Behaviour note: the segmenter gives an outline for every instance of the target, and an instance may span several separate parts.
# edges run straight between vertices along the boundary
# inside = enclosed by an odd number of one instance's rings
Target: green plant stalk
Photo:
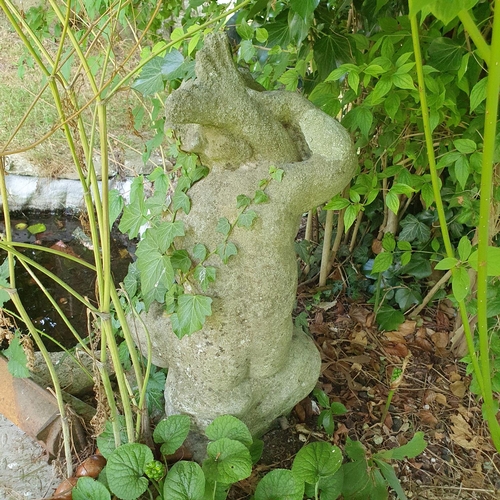
[[[66,464],[66,470],[69,478],[73,473],[70,442],[70,432],[60,385],[59,380],[50,356],[37,331],[27,313],[20,299],[15,286],[15,267],[14,256],[12,252],[8,252],[9,274],[10,288],[8,292],[11,299],[35,341],[43,357],[51,376],[55,391],[57,403],[61,419],[61,426],[63,435],[64,449]],[[3,155],[0,159],[0,193],[2,197],[2,203],[5,225],[5,237],[7,241],[12,241],[12,236],[8,203],[8,195],[5,180],[5,164]]]
[[[396,391],[396,389],[390,389],[388,393],[388,395],[384,409],[382,413],[381,420],[381,424],[383,425],[385,420],[391,403],[394,395]]]
[[[0,242],[0,249],[4,250],[16,257],[21,261],[25,262],[32,267],[37,269],[53,280],[55,282],[78,300],[86,307],[93,312],[97,314],[100,312],[94,307],[83,297],[71,287],[53,273],[49,271],[40,264],[32,260],[16,250],[13,249],[12,246],[4,242]],[[6,231],[6,239],[8,238],[7,229]],[[4,199],[2,193],[2,200]],[[7,219],[6,221],[6,227],[7,225]]]
[[[109,349],[117,380],[125,418],[129,443],[134,441],[134,428],[132,411],[124,373],[120,363],[118,349],[113,334],[109,312],[111,283],[109,218],[108,203],[108,155],[106,109],[104,103],[100,98],[97,103],[98,125],[101,149],[102,193],[99,193],[93,162],[89,166],[90,174],[95,182],[91,182],[98,221],[98,233],[96,231],[95,222],[92,231],[94,238],[99,233],[102,255],[98,255],[99,249],[94,247],[96,252],[96,265],[98,282],[99,308],[101,315],[101,362],[105,366],[107,356],[106,347]],[[68,33],[68,37],[80,60],[89,83],[95,96],[100,96],[100,92],[84,54],[74,33],[70,30]],[[64,18],[58,6],[54,0],[48,0],[59,21],[64,23]],[[93,205],[87,209],[89,214],[93,212]],[[115,442],[117,437],[116,428],[114,428]],[[93,149],[87,145],[87,151]],[[79,127],[80,134],[84,127]],[[109,45],[107,54],[109,58]]]
[[[21,263],[26,270],[30,275],[37,285],[42,291],[48,299],[67,327],[71,332],[80,345],[81,345],[87,354],[91,355],[92,353],[76,330],[68,319],[64,312],[62,310],[57,302],[44,286],[38,278],[24,261],[21,261]]]
[[[493,183],[493,163],[495,148],[496,129],[498,113],[498,98],[500,90],[500,41],[500,1],[496,1],[494,7],[493,26],[490,58],[488,62],[488,77],[487,84],[482,165],[480,192],[480,205],[478,229],[478,271],[477,294],[477,307],[479,346],[479,358],[484,386],[484,391],[482,395],[484,400],[483,408],[489,425],[491,435],[496,448],[500,453],[500,425],[495,417],[499,407],[494,399],[492,390],[487,317],[487,293],[488,289],[487,252],[489,244],[489,227],[491,196]]]
[[[467,311],[464,301],[458,302],[466,340],[473,367],[484,402],[484,411],[495,447],[500,451],[500,425],[496,418],[496,409],[492,391],[489,355],[489,343],[487,327],[487,278],[486,259],[489,236],[488,224],[493,176],[493,156],[495,144],[496,122],[498,107],[498,94],[500,87],[500,57],[492,49],[490,53],[486,111],[485,136],[483,150],[483,164],[481,182],[480,215],[478,229],[478,288],[477,292],[478,306],[479,361],[475,351],[473,339],[468,320]],[[416,16],[410,18],[421,104],[422,114],[427,150],[436,205],[447,256],[454,257],[439,190],[439,179],[437,175],[425,90]],[[495,6],[494,29],[492,43],[493,48],[500,46],[500,3],[496,1]]]
[[[492,52],[489,45],[488,45],[473,19],[468,10],[463,10],[458,13],[458,16],[468,34],[473,41],[481,58],[488,63],[490,61],[491,53]]]
[[[228,17],[253,1],[254,0],[244,0],[242,3],[218,16],[198,26],[190,32],[185,34],[161,47],[152,51],[150,55],[139,63],[137,67],[123,78],[115,85],[111,89],[107,97],[108,98],[116,92],[121,87],[133,76],[137,73],[149,62],[165,50],[186,39],[190,38],[198,32],[203,30],[220,20]],[[112,84],[112,79],[109,79],[103,88],[103,90]]]
[[[443,239],[447,256],[453,259],[454,253],[449,234],[440,191],[440,180],[437,173],[433,142],[427,103],[421,53],[420,46],[417,20],[415,15],[410,18],[412,37],[418,81],[420,101],[426,146],[434,197]],[[464,329],[464,333],[474,371],[476,375],[481,392],[484,393],[484,386],[482,374],[479,366],[479,362],[475,352],[473,338],[470,328],[466,306],[464,300],[459,303],[459,309]]]
[[[28,243],[15,242],[11,241],[9,242],[3,241],[0,243],[0,247],[6,251],[10,251],[9,249],[13,247],[16,248],[16,247],[30,249],[52,254],[76,263],[81,265],[95,272],[95,266],[78,257],[47,247],[42,246]]]
[[[378,273],[377,279],[376,282],[376,292],[375,296],[374,309],[376,315],[378,312],[379,307],[380,303],[380,295],[381,287],[382,273]]]
[[[16,289],[11,289],[8,291],[11,299],[17,309],[41,353],[51,377],[61,420],[61,425],[63,437],[64,448],[64,452],[66,463],[66,472],[68,477],[71,477],[73,472],[71,452],[71,436],[62,391],[57,373],[50,357],[50,355],[25,309],[20,299]]]
[[[4,0],[0,0],[0,5],[5,10],[9,20],[27,48],[45,75],[49,77],[49,83],[58,113],[63,122],[63,129],[82,183],[84,187],[84,197],[89,217],[93,216],[93,208],[92,199],[85,183],[79,159],[69,126],[68,121],[65,121],[65,115],[58,88],[54,79],[39,57],[36,51],[31,44],[22,31],[11,12],[6,9]],[[118,424],[116,404],[109,379],[105,373],[102,377],[108,403],[110,407],[111,417],[116,444],[120,444],[120,430]],[[102,272],[99,257],[99,242],[95,240],[97,232],[94,230],[93,235],[94,251],[97,252],[96,265],[97,275],[102,277]],[[17,12],[17,10],[10,5],[12,11],[16,13],[21,22],[28,31],[35,44],[39,47],[40,43],[34,34]],[[125,394],[124,407],[128,396],[125,388],[123,382],[124,377],[118,377],[118,381],[121,382],[121,396]],[[105,348],[106,335],[104,335],[104,347],[100,350],[105,359],[102,365],[105,366],[106,346]],[[70,30],[69,34],[71,41],[79,49],[78,43]],[[133,425],[130,427],[130,415],[128,419],[129,426],[132,430],[128,435],[133,435]],[[44,52],[50,63],[50,55]],[[60,15],[61,23],[65,19]],[[122,366],[118,366],[118,373],[121,367]],[[90,310],[95,310],[91,306]],[[53,9],[55,7],[52,2]],[[131,414],[130,404],[129,409]],[[79,53],[81,56],[81,49]]]
[[[141,322],[145,332],[146,332],[147,346],[147,362],[144,380],[138,386],[140,390],[138,408],[141,415],[142,415],[146,407],[147,384],[149,380],[152,363],[152,344],[148,330],[142,318],[137,314],[128,297],[125,295],[131,309],[137,320]],[[124,323],[120,323],[123,325],[127,325],[128,335],[131,339],[131,334],[122,308],[115,307],[116,311],[119,311],[123,316]],[[136,437],[138,438],[140,434],[140,428],[141,418],[138,418],[136,424]],[[116,299],[119,303],[119,298],[115,289]],[[135,346],[133,346],[133,351],[136,356]],[[115,296],[112,297],[114,304],[115,302]]]

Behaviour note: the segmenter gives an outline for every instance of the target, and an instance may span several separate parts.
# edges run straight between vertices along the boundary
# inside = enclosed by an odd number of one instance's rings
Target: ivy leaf
[[[153,454],[149,447],[143,444],[133,443],[126,443],[112,452],[108,458],[106,468],[107,473],[106,475],[109,487],[113,494],[124,500],[134,500],[144,493],[148,489],[149,481],[143,474],[145,466],[154,459]]]
[[[412,306],[416,304],[421,304],[422,300],[421,294],[417,291],[410,288],[403,287],[398,289],[395,294],[395,299],[400,309],[404,312]]]
[[[3,351],[3,353],[8,359],[7,367],[10,374],[16,378],[26,378],[30,376],[30,373],[27,367],[28,362],[26,354],[20,342],[20,334],[18,330],[16,330],[15,335],[11,340],[8,348]]]
[[[171,500],[203,500],[205,492],[205,478],[202,469],[196,462],[180,461],[173,465],[164,481],[163,494],[163,498]]]
[[[237,208],[239,208],[246,207],[251,204],[252,201],[248,196],[241,194],[237,196]]]
[[[181,67],[184,62],[184,57],[177,49],[173,48],[170,52],[166,54],[161,62],[161,72],[164,78],[170,80],[178,78],[176,71]]]
[[[177,189],[174,194],[172,202],[173,202],[173,210],[176,211],[182,209],[186,215],[189,214],[191,207],[191,201],[189,197],[186,193],[181,190]]]
[[[170,261],[173,268],[181,270],[183,273],[187,273],[190,270],[192,262],[191,261],[189,255],[186,250],[175,250],[170,257]]]
[[[216,277],[216,268],[211,266],[206,266],[198,265],[194,270],[194,277],[200,284],[202,291],[205,292],[207,291],[210,284],[215,281]]]
[[[342,464],[343,459],[341,449],[326,442],[315,442],[308,444],[299,450],[292,464],[292,471],[295,476],[305,482],[313,484],[317,483],[322,477],[326,477],[335,474]]]
[[[109,207],[109,221],[110,231],[112,228],[113,224],[116,220],[122,211],[124,206],[124,201],[122,197],[117,189],[113,189],[109,191],[109,197],[108,201]]]
[[[254,205],[255,204],[259,204],[266,203],[269,199],[267,194],[262,190],[257,190],[255,193],[253,200]]]
[[[189,432],[191,423],[190,418],[186,415],[171,415],[165,419],[161,420],[155,428],[153,434],[154,443],[161,444],[161,453],[164,455],[169,455],[174,453],[184,442]]]
[[[237,255],[237,249],[233,242],[227,242],[226,243],[222,243],[217,246],[216,252],[219,256],[225,265],[228,262],[230,257],[236,255]]]
[[[255,491],[254,500],[275,500],[279,498],[281,500],[302,500],[304,496],[304,482],[297,478],[292,471],[285,469],[275,469],[264,476],[259,482]]]
[[[172,328],[177,337],[180,339],[185,335],[189,335],[201,329],[205,323],[206,317],[212,314],[211,306],[212,300],[210,297],[199,295],[193,295],[183,294],[178,299],[176,311],[171,317]]]
[[[137,237],[142,226],[146,224],[148,220],[145,214],[146,208],[144,200],[142,196],[139,196],[132,200],[132,195],[131,198],[131,203],[125,206],[121,220],[120,219],[119,230],[123,233],[127,233],[131,239]]]
[[[194,258],[200,261],[204,261],[207,255],[208,250],[207,249],[204,244],[196,244],[193,248],[193,249],[192,253]]]
[[[219,219],[216,227],[216,231],[226,236],[228,235],[231,229],[231,225],[228,220],[227,218],[223,217]]]
[[[423,279],[431,275],[432,271],[432,268],[429,260],[420,254],[416,254],[412,256],[411,261],[400,270],[400,275],[409,275],[414,277],[418,280]]]
[[[441,71],[457,71],[461,65],[463,51],[463,47],[453,40],[445,37],[441,37],[439,38],[435,38],[431,43],[428,49],[429,59],[428,64],[438,69]],[[450,6],[451,6],[451,2],[447,2]]]
[[[255,211],[251,210],[247,210],[239,215],[237,220],[236,223],[238,227],[241,227],[250,228],[257,217],[257,213]]]
[[[163,60],[161,57],[155,57],[143,67],[139,77],[135,80],[131,86],[131,88],[139,92],[144,96],[152,95],[156,93],[164,90],[164,83],[162,70]]]
[[[401,325],[405,320],[404,314],[400,311],[395,309],[388,305],[384,304],[380,309],[376,316],[376,320],[381,330],[389,331],[393,331],[398,329],[399,325]]]
[[[163,253],[171,246],[173,242],[176,237],[181,237],[185,235],[184,224],[182,221],[169,222],[165,221],[158,224],[154,231],[158,233],[157,241],[159,242],[159,251]]]
[[[306,21],[312,14],[319,4],[319,0],[290,0],[290,6],[292,10],[298,14]]]
[[[402,229],[399,236],[400,240],[404,240],[410,242],[416,240],[423,243],[429,240],[431,233],[430,228],[424,223],[420,221],[414,216],[410,214],[405,217],[401,222]]]
[[[174,271],[168,256],[163,255],[156,251],[152,251],[137,260],[137,267],[140,273],[141,290],[146,309],[148,309],[153,301],[163,303],[165,299],[165,295],[174,281]]]
[[[250,454],[248,449],[245,445],[238,441],[227,438],[222,438],[208,444],[207,451],[208,458],[203,463],[202,468],[207,480],[219,482],[227,484],[231,484],[244,479],[250,476],[252,469],[252,463]]]
[[[352,60],[351,53],[351,47],[348,39],[343,35],[330,34],[321,37],[314,43],[314,58],[317,65],[318,73],[318,79],[321,81],[325,80],[326,78],[338,65]]]

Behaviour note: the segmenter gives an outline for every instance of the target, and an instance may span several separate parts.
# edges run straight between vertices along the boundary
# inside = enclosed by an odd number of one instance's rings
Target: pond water
[[[82,258],[91,263],[94,257],[93,252],[88,248],[90,240],[86,236],[78,216],[70,213],[12,213],[11,220],[14,241],[35,244],[56,249]],[[53,338],[69,349],[76,344],[74,337],[62,320],[49,300],[39,288],[31,276],[20,263],[16,263],[16,285],[21,299],[29,315],[38,329],[45,334],[46,345],[49,350],[61,350],[49,338]],[[67,259],[42,251],[31,249],[22,249],[23,253],[52,272],[83,296],[95,304],[95,273],[91,270]],[[87,336],[89,321],[86,308],[76,299],[64,289],[42,273],[35,270],[36,275],[58,303],[82,338]],[[117,230],[111,233],[112,269],[115,285],[125,277],[135,246]],[[34,224],[44,224],[46,229],[42,233],[32,234],[25,228]],[[16,310],[10,301],[3,305],[5,309]],[[4,221],[0,220],[0,230],[3,234],[5,228]],[[4,260],[6,253],[0,251],[0,263]],[[23,329],[21,324],[17,325]]]

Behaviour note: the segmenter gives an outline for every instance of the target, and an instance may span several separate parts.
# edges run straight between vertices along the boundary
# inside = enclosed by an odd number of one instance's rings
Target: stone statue
[[[235,198],[241,194],[252,198],[262,179],[268,178],[270,165],[285,170],[282,182],[271,180],[266,189],[269,201],[251,207],[258,215],[250,229],[236,227],[229,237],[239,251],[225,266],[215,255],[207,264],[217,268],[216,280],[205,294],[212,298],[212,316],[208,317],[202,330],[180,340],[173,334],[168,317],[162,314],[161,304],[153,305],[143,318],[153,344],[153,363],[169,367],[165,391],[167,415],[181,413],[190,415],[197,427],[203,429],[218,415],[231,414],[243,420],[255,435],[265,432],[274,419],[287,412],[314,388],[320,372],[320,356],[312,340],[300,329],[294,327],[292,317],[297,285],[297,267],[294,243],[302,213],[329,200],[350,181],[356,166],[356,158],[349,135],[339,123],[296,93],[277,91],[260,91],[258,84],[235,68],[225,35],[218,33],[206,36],[205,45],[196,58],[196,80],[183,83],[166,101],[166,127],[173,129],[185,151],[198,153],[202,163],[210,169],[208,175],[189,189],[192,206],[190,214],[177,213],[184,222],[186,233],[181,244],[188,251],[201,242],[212,252],[224,239],[215,229],[221,216],[234,222],[238,212]],[[144,347],[144,333],[138,324],[139,343]],[[204,294],[194,283],[188,293]]]

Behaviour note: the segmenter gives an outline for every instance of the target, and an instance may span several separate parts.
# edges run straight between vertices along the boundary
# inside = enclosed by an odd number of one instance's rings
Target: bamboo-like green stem
[[[55,299],[41,282],[36,275],[31,269],[25,262],[24,260],[21,260],[21,263],[26,270],[30,275],[37,285],[45,295],[67,327],[71,332],[77,341],[87,353],[87,354],[91,355],[91,351],[85,344],[82,338],[73,326]]]
[[[117,83],[112,88],[108,94],[108,98],[116,92],[121,87],[133,76],[137,73],[149,62],[165,50],[186,39],[190,38],[200,31],[201,31],[222,19],[228,18],[232,14],[249,4],[253,0],[244,0],[242,3],[218,16],[198,26],[191,31],[179,37],[174,41],[172,41],[161,47],[155,50],[152,50],[150,55],[139,63],[135,69],[129,73]],[[109,79],[104,86],[103,90],[112,84],[112,79]]]
[[[35,268],[50,278],[69,293],[83,304],[87,308],[97,314],[99,314],[99,311],[75,290],[63,281],[63,280],[40,264],[34,261],[20,252],[12,248],[12,245],[9,245],[4,242],[0,242],[0,249],[8,251],[8,254],[17,257],[19,260],[24,262]],[[8,237],[6,231],[6,240]],[[2,193],[2,200],[4,199]]]
[[[496,0],[494,8],[493,26],[490,58],[488,62],[488,78],[487,83],[483,150],[480,192],[480,207],[478,229],[478,270],[477,293],[477,309],[479,344],[479,358],[484,386],[483,398],[484,402],[483,407],[489,426],[491,435],[496,448],[500,453],[500,425],[496,417],[497,409],[492,391],[491,376],[487,305],[488,278],[487,267],[487,252],[489,244],[489,224],[491,197],[493,182],[493,163],[498,112],[498,98],[500,90],[500,31],[500,1]]]
[[[66,461],[66,472],[69,478],[73,472],[71,452],[71,435],[62,392],[58,376],[49,354],[44,344],[25,309],[20,299],[16,289],[9,289],[9,295],[12,301],[19,312],[23,320],[41,353],[51,377],[54,386],[54,390],[60,415],[63,438],[64,453]]]
[[[70,432],[61,388],[58,377],[49,354],[44,345],[37,331],[27,313],[20,299],[15,286],[15,264],[13,252],[8,252],[9,273],[10,289],[7,290],[11,299],[35,341],[45,361],[53,382],[59,411],[61,419],[61,425],[63,436],[65,458],[68,477],[72,475],[73,468],[72,466]],[[0,159],[0,192],[2,199],[2,203],[5,225],[5,237],[6,241],[12,241],[12,236],[8,203],[8,195],[5,180],[5,163],[3,155]]]
[[[450,238],[442,200],[440,190],[440,180],[437,173],[433,141],[426,96],[421,52],[420,47],[418,28],[416,16],[410,18],[412,37],[418,81],[420,101],[426,146],[433,191],[437,212],[446,253],[448,257],[454,257],[454,252]],[[473,337],[470,327],[466,306],[464,301],[460,301],[458,305],[464,329],[464,333],[474,372],[477,378],[478,384],[482,394],[484,390],[484,386],[482,374],[477,356],[475,352]]]
[[[480,56],[484,61],[489,62],[491,55],[491,50],[477,26],[468,10],[463,10],[458,13],[458,16],[468,34],[476,46],[478,52]]]
[[[485,134],[483,150],[483,166],[481,176],[480,216],[478,228],[478,307],[479,359],[476,354],[465,302],[459,301],[459,308],[464,328],[464,332],[472,364],[484,403],[484,412],[495,448],[500,451],[500,425],[496,418],[496,410],[492,391],[489,355],[489,341],[487,325],[487,280],[486,258],[489,241],[489,228],[488,224],[490,211],[491,191],[493,179],[493,158],[495,143],[496,124],[498,108],[498,95],[500,88],[500,52],[490,49],[488,64],[489,69],[485,124]],[[433,188],[437,211],[447,256],[454,257],[454,252],[450,239],[439,189],[439,179],[437,174],[426,97],[417,22],[416,16],[411,16],[410,21],[417,73],[425,138]],[[500,2],[495,2],[494,26],[492,47],[500,47]]]
[[[8,252],[12,248],[24,248],[32,250],[39,251],[52,254],[70,261],[74,262],[87,268],[95,272],[95,266],[88,262],[80,258],[58,250],[53,249],[49,247],[44,247],[40,245],[19,242],[9,241],[11,242],[4,241],[0,241],[0,248]]]

